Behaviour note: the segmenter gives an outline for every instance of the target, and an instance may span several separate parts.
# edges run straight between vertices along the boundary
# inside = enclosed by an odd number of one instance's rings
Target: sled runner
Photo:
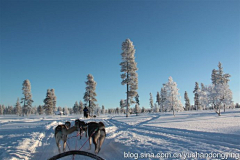
[[[69,151],[62,153],[59,154],[54,156],[47,160],[57,160],[57,159],[72,155],[80,155],[92,158],[98,160],[104,160],[104,159],[92,153],[91,153],[84,151],[74,150],[70,150],[72,151]]]

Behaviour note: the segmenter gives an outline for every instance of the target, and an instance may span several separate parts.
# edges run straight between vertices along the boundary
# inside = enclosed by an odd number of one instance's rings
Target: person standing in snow
[[[83,110],[84,112],[84,117],[88,118],[88,110],[86,106],[85,107]]]

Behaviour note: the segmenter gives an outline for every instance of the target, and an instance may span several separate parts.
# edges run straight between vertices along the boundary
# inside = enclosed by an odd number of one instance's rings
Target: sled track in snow
[[[239,135],[233,135],[219,133],[195,131],[191,130],[182,129],[174,128],[158,127],[148,126],[148,124],[151,125],[159,121],[160,115],[156,114],[149,118],[144,117],[135,122],[130,120],[129,123],[125,123],[125,119],[118,116],[110,118],[105,118],[87,119],[86,122],[93,121],[101,121],[105,124],[107,135],[100,152],[98,155],[105,159],[112,159],[113,154],[116,159],[123,159],[124,154],[125,152],[138,153],[145,153],[143,152],[152,153],[177,153],[181,152],[190,153],[200,152],[205,153],[209,153],[213,152],[218,153],[240,153],[240,147],[239,143],[240,139]],[[58,123],[56,121],[44,125],[40,127],[41,132],[44,136],[39,139],[39,147],[36,148],[36,152],[31,156],[31,159],[47,159],[53,156],[58,154],[57,145],[56,147],[54,136],[54,129]],[[82,150],[87,152],[94,153],[94,146],[92,143],[92,150],[88,150],[89,145],[88,141]],[[68,141],[71,150],[75,148],[76,140],[74,138]],[[84,136],[82,139],[77,141],[78,148],[88,139]],[[76,135],[76,133],[74,133],[68,137]],[[142,158],[145,159],[152,159],[150,158]],[[69,150],[67,146],[67,151]]]
[[[140,152],[146,150],[148,145],[152,145],[158,152],[175,152],[176,150],[190,153],[197,152],[209,153],[213,152],[220,153],[240,153],[240,146],[239,144],[240,140],[239,135],[231,135],[219,133],[208,132],[194,131],[182,129],[161,127],[157,127],[147,126],[146,124],[159,118],[161,116],[156,116],[151,119],[141,122],[136,125],[132,125],[112,119],[107,120],[110,125],[117,128],[114,134],[109,136],[119,142],[125,143],[127,145],[131,148],[134,148],[134,144],[138,144],[143,146],[137,147],[132,151]],[[122,137],[122,134],[128,134],[128,139]],[[148,144],[145,147],[144,143]],[[146,139],[141,141],[140,139]]]

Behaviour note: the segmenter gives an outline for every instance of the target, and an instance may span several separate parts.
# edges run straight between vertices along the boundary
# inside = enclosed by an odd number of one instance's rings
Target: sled
[[[72,155],[80,155],[92,158],[98,160],[104,160],[104,159],[92,153],[91,153],[84,151],[74,150],[70,150],[72,151],[69,151],[62,153],[59,154],[54,156],[47,160],[57,160],[57,159]]]

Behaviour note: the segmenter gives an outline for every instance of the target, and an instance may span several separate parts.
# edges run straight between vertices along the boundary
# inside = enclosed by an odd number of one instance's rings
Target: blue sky
[[[1,0],[0,10],[1,14],[1,51],[0,76],[1,80],[0,104],[9,105],[15,105],[17,98],[22,98],[22,84],[25,79],[29,79],[32,87],[33,105],[42,105],[48,89],[54,88],[57,99],[57,106],[66,107],[72,107],[76,101],[83,100],[83,95],[85,91],[85,83],[88,73],[92,74],[97,84],[96,89],[98,104],[107,108],[114,108],[119,107],[119,100],[125,98],[126,86],[122,86],[120,77],[121,47],[122,42],[129,37],[135,46],[139,79],[139,86],[140,106],[149,107],[149,95],[151,91],[155,99],[156,94],[171,75],[178,85],[183,103],[184,92],[187,91],[192,104],[195,82],[207,84],[211,84],[211,73],[213,69],[217,69],[218,61],[222,63],[223,71],[231,75],[229,84],[233,94],[233,100],[240,103],[240,1],[236,0],[225,1],[221,0],[207,1],[151,1],[127,1],[123,0],[109,1],[94,1],[90,0],[82,1],[21,1]]]

